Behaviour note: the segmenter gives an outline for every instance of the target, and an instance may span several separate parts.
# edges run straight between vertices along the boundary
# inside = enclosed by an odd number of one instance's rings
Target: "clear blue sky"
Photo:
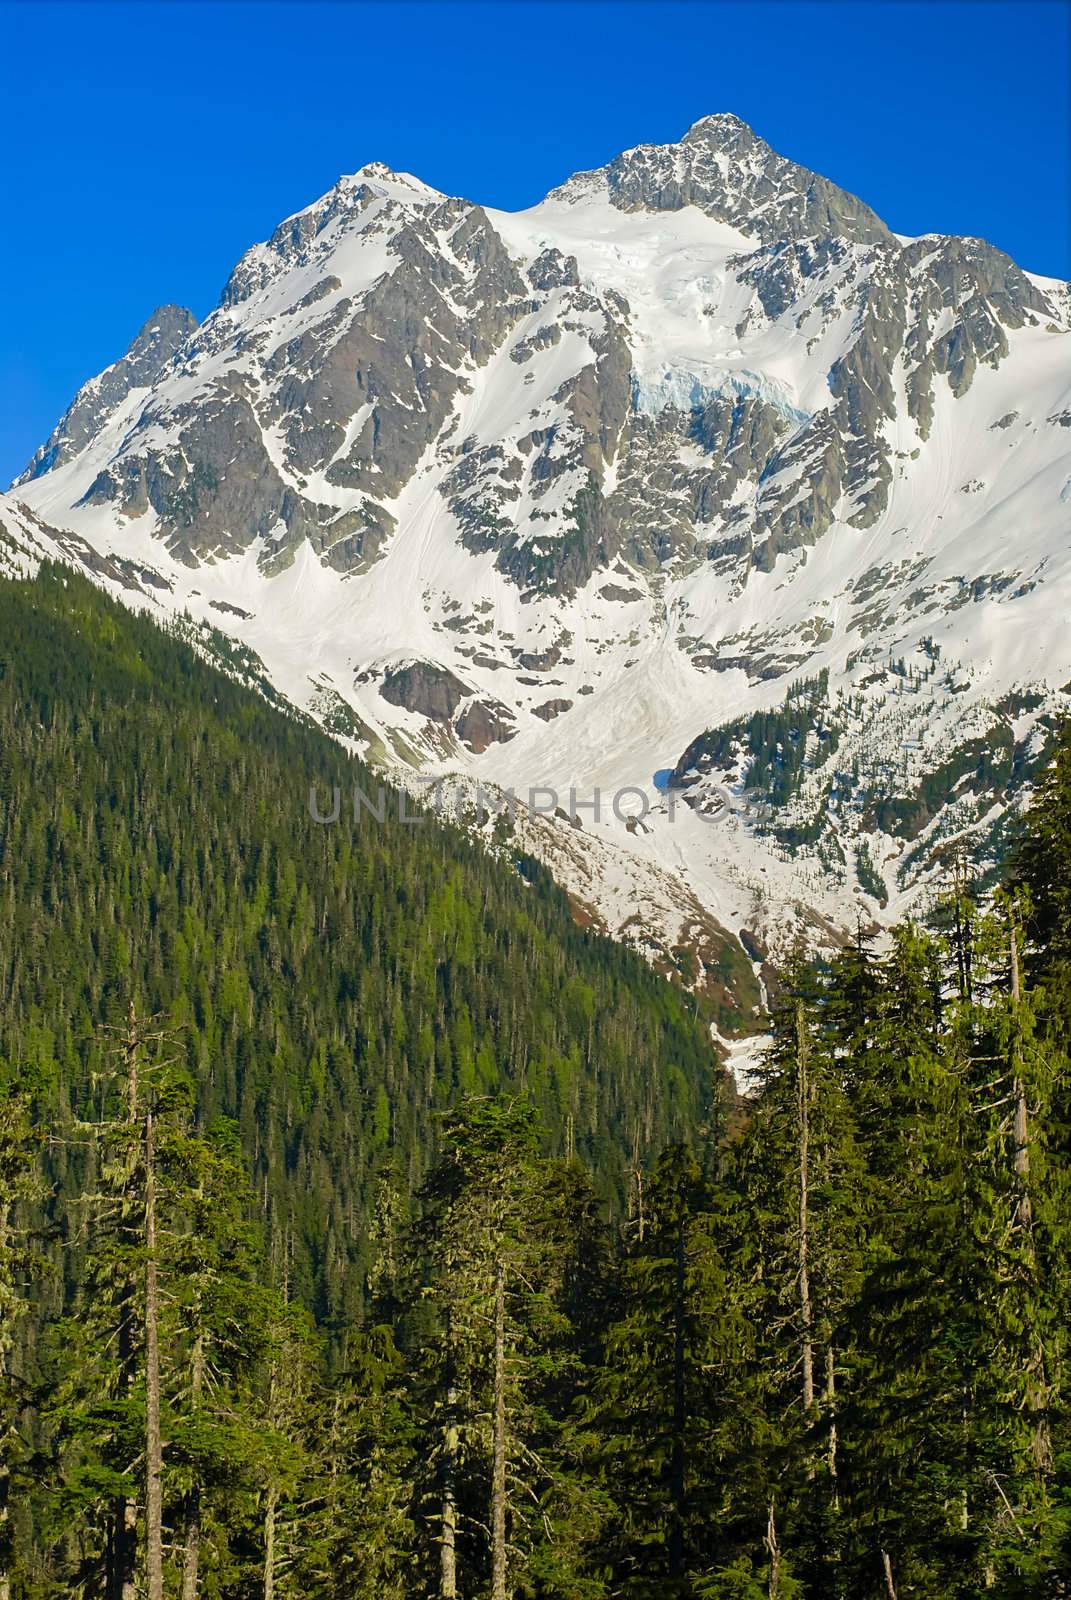
[[[1069,7],[1065,0],[1009,5],[1000,0],[854,0],[685,3],[510,3],[156,4],[143,0],[114,4],[0,4],[0,42],[7,65],[0,104],[0,293],[0,482],[20,470],[80,382],[118,356],[155,305],[174,300],[205,316],[242,249],[369,159],[414,172],[445,191],[504,207],[525,207],[575,169],[597,165],[632,144],[676,139],[700,115],[727,109],[745,118],[777,149],[861,195],[899,232],[944,231],[984,235],[1033,271],[1071,277],[1069,226]]]

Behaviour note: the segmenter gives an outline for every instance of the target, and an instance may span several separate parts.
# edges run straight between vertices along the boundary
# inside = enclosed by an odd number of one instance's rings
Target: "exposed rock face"
[[[506,743],[515,736],[516,730],[512,713],[500,703],[475,700],[467,705],[454,724],[455,731],[462,742],[473,754],[482,754],[494,743]]]
[[[449,722],[464,698],[471,693],[470,689],[446,668],[427,662],[416,662],[387,672],[379,692],[389,703],[438,721]]]
[[[515,716],[507,706],[490,699],[472,698],[472,690],[448,669],[434,663],[419,661],[387,671],[380,687],[380,694],[389,703],[426,717],[433,722],[452,726],[459,740],[474,754],[482,754],[491,744],[508,742],[516,733]]]
[[[442,521],[473,556],[489,556],[526,598],[574,593],[616,561],[653,576],[681,563],[770,572],[780,556],[815,544],[836,521],[867,530],[885,511],[895,471],[890,431],[902,411],[925,446],[940,385],[963,397],[979,370],[1007,359],[1009,332],[1046,321],[1063,327],[1067,311],[995,249],[977,240],[929,238],[903,243],[856,197],[777,154],[735,116],[700,120],[673,146],[642,146],[568,182],[525,220],[491,213],[373,163],[285,222],[234,266],[219,307],[198,330],[190,314],[169,306],[154,315],[121,362],[85,387],[27,472],[36,478],[79,463],[89,444],[108,439],[92,468],[64,479],[64,509],[110,506],[121,519],[146,517],[171,554],[190,567],[253,549],[266,573],[285,569],[303,547],[343,575],[367,570],[404,525],[421,483],[434,492]],[[663,282],[667,246],[643,218],[686,213],[679,276],[665,276],[664,303],[653,323],[648,282]],[[616,215],[648,267],[598,243]],[[788,352],[793,379],[764,371],[765,351]]]
[[[135,391],[148,391],[167,369],[197,327],[197,320],[189,310],[171,304],[159,307],[146,322],[122,358],[86,384],[78,392],[59,424],[35,455],[18,482],[26,482],[74,458],[91,443]]]
[[[51,555],[81,563],[101,583],[234,640],[286,697],[380,761],[580,794],[640,783],[652,806],[603,857],[608,907],[621,928],[622,841],[639,903],[656,891],[649,864],[678,881],[697,864],[716,905],[758,928],[763,904],[803,907],[811,928],[855,923],[854,897],[901,907],[964,828],[999,830],[1071,681],[1064,603],[1070,582],[1071,424],[1067,384],[1071,289],[1028,274],[979,239],[895,237],[863,202],[779,156],[735,117],[710,117],[673,145],[633,149],[520,214],[485,210],[376,165],[342,181],[238,261],[217,310],[199,327],[182,311],[158,312],[121,362],[83,389],[4,510],[0,565]],[[589,850],[611,819],[586,815],[583,830],[568,829],[571,884],[587,903]],[[690,808],[679,830],[666,820],[679,788]]]
[[[732,114],[717,114],[700,119],[675,146],[642,146],[621,155],[599,172],[578,174],[556,193],[567,200],[604,181],[614,205],[623,210],[676,210],[691,204],[717,220],[731,224],[765,242],[805,238],[842,239],[867,243],[892,239],[886,227],[864,203],[827,180],[779,156],[740,119]]]
[[[541,704],[532,707],[532,714],[544,721],[550,721],[570,710],[573,704],[572,700],[558,698],[549,700]]]
[[[280,227],[267,245],[255,247],[234,269],[218,310],[186,353],[182,374],[196,398],[176,403],[166,389],[144,415],[145,447],[135,435],[86,489],[86,504],[110,502],[126,517],[154,511],[171,550],[191,562],[261,544],[261,561],[270,569],[285,566],[305,540],[323,561],[342,571],[356,570],[373,558],[396,523],[387,505],[408,482],[428,443],[439,436],[467,384],[457,367],[485,363],[517,316],[528,290],[481,209],[391,183],[386,194],[368,184],[343,180],[326,200]],[[280,314],[267,314],[281,284],[301,289],[316,267],[327,266],[355,234],[369,257],[384,254],[388,268],[352,296],[333,272],[321,275]],[[249,315],[263,301],[266,314]]]

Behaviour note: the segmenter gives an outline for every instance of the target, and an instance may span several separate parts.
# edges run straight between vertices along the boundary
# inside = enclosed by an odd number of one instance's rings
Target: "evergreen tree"
[[[595,1460],[614,1507],[611,1535],[615,1582],[633,1595],[691,1595],[696,1578],[727,1567],[741,1525],[748,1523],[748,1486],[735,1464],[746,1455],[751,1420],[737,1380],[749,1333],[738,1299],[734,1302],[718,1240],[722,1222],[712,1190],[688,1147],[674,1145],[661,1155],[644,1192],[644,1214],[621,1270],[620,1303],[606,1337],[605,1358],[592,1393],[591,1418],[598,1437]]]
[[[1052,760],[1041,773],[1013,860],[1010,877],[1028,888],[1026,967],[1039,995],[1045,1025],[1064,1055],[1071,1053],[1071,721],[1065,721],[1058,731]]]
[[[538,1574],[542,1594],[598,1594],[572,1566],[577,1527],[595,1527],[597,1512],[587,1505],[561,1448],[578,1355],[566,1306],[578,1229],[567,1202],[568,1186],[548,1181],[547,1165],[538,1159],[540,1136],[534,1110],[526,1101],[467,1101],[445,1121],[443,1154],[421,1193],[423,1214],[415,1242],[424,1305],[433,1322],[424,1354],[429,1412],[437,1421],[437,1439],[427,1455],[435,1470],[439,1595],[458,1595],[463,1573],[487,1580],[491,1600],[505,1600]]]
[[[304,1503],[294,1508],[294,1522],[302,1549],[294,1564],[293,1585],[282,1592],[324,1600],[403,1600],[412,1593],[417,1557],[413,1499],[417,1468],[418,1427],[412,1413],[405,1363],[388,1326],[378,1325],[351,1337],[344,1369],[329,1388],[323,1390],[309,1429],[309,1452],[317,1468],[311,1496],[307,1479]]]
[[[28,1218],[43,1196],[38,1167],[41,1140],[31,1121],[30,1097],[16,1090],[11,1072],[0,1062],[0,1600],[10,1600],[15,1553],[13,1536],[12,1499],[26,1486],[22,1479],[29,1462],[29,1444],[22,1426],[29,1399],[23,1342],[30,1311],[29,1288],[44,1264]]]

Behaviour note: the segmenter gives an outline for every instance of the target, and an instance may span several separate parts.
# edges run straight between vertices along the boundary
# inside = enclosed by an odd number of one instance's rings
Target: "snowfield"
[[[423,227],[421,250],[449,265],[428,318],[469,315],[460,298],[482,269],[461,251],[457,219],[420,180],[369,166],[282,226],[283,243],[256,245],[235,271],[245,297],[223,303],[149,387],[132,387],[82,449],[0,498],[6,566],[27,571],[44,555],[82,563],[125,602],[223,631],[254,652],[274,687],[415,789],[417,775],[454,774],[496,789],[553,788],[561,804],[605,796],[600,816],[522,818],[517,828],[609,930],[639,942],[672,943],[698,910],[732,932],[745,928],[776,955],[799,930],[828,943],[857,919],[884,922],[921,908],[941,877],[941,850],[962,833],[984,840],[1028,790],[980,794],[970,781],[911,837],[876,825],[874,800],[912,793],[956,751],[1001,727],[1027,762],[1071,687],[1071,346],[1066,285],[1032,278],[1051,313],[1005,329],[1007,354],[978,368],[961,394],[939,375],[927,429],[911,413],[909,344],[891,361],[892,412],[875,427],[890,475],[881,511],[859,526],[865,476],[841,493],[828,526],[758,565],[739,538],[776,495],[786,517],[815,491],[792,451],[835,403],[830,374],[861,336],[860,294],[877,295],[871,247],[849,240],[820,271],[787,276],[781,302],[747,275],[769,267],[773,246],[699,208],[619,210],[599,175],[583,175],[525,213],[480,212],[520,274],[551,252],[576,262],[576,280],[533,293],[485,360],[442,349],[442,372],[462,379],[445,416],[400,482],[374,497],[390,528],[373,558],[342,571],[306,540],[276,560],[283,523],[247,540],[238,527],[193,559],[157,508],[86,495],[124,462],[191,454],[184,419],[221,395],[241,395],[257,420],[264,457],[282,484],[337,518],[360,510],[371,492],[338,469],[366,451],[383,402],[372,390],[353,398],[321,463],[295,465],[290,417],[275,402],[280,365],[298,380],[330,354],[329,318],[348,300],[351,320],[417,250],[406,229]],[[689,475],[710,470],[711,444],[696,420],[720,406],[777,431],[779,457],[734,481],[705,523],[681,513],[697,544],[656,563],[618,552],[573,585],[525,586],[503,567],[501,538],[464,538],[458,464],[480,463],[477,489],[508,523],[517,548],[555,560],[578,499],[593,474],[605,503],[629,483],[641,450],[661,452],[657,492],[681,498]],[[835,755],[810,758],[775,824],[822,820],[819,839],[789,847],[746,782],[750,755],[668,793],[654,781],[707,729],[784,706],[790,683],[824,676],[823,726],[836,729]],[[471,699],[497,709],[509,735],[473,749],[448,722],[383,698],[384,674],[417,661],[447,670]],[[628,355],[616,432],[590,412],[618,339]],[[641,791],[646,815],[622,821],[609,799],[624,787]],[[422,400],[406,401],[395,382],[395,429],[421,426]],[[926,327],[932,345],[968,314],[958,307]],[[882,905],[857,860],[863,847],[886,890]],[[920,241],[890,239],[883,251],[920,251]],[[223,474],[246,470],[240,452]]]

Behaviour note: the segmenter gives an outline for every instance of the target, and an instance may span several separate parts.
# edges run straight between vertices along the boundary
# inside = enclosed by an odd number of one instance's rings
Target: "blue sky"
[[[677,138],[699,116],[724,109],[742,116],[777,149],[863,196],[897,232],[965,232],[987,237],[1031,270],[1070,277],[1069,5],[1063,0],[1008,5],[999,0],[802,0],[574,3],[570,0],[388,3],[105,4],[56,2],[0,5],[0,43],[8,65],[0,105],[0,211],[6,236],[0,255],[0,482],[19,471],[82,381],[118,356],[155,305],[174,300],[206,315],[239,253],[346,173],[376,158],[453,193],[511,209],[533,203],[572,171],[603,163],[623,147]]]

